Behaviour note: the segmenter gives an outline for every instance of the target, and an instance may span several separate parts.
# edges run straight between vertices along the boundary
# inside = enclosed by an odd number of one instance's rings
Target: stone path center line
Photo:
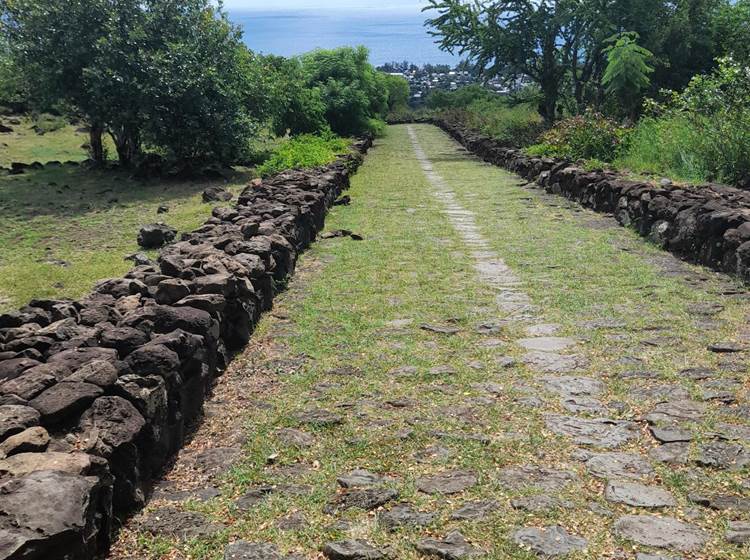
[[[476,223],[474,213],[462,207],[452,189],[436,170],[420,144],[417,134],[413,126],[409,125],[407,129],[416,157],[433,189],[433,193],[444,205],[443,213],[470,249],[474,262],[474,267],[483,282],[499,290],[499,294],[496,299],[499,308],[504,311],[510,313],[513,318],[524,320],[532,319],[533,308],[527,295],[515,289],[521,282],[497,253],[492,250],[488,241],[482,236]]]

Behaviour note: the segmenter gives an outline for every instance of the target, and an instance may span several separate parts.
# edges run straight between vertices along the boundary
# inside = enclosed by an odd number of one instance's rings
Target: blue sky
[[[235,10],[262,10],[266,11],[275,10],[312,9],[323,9],[332,10],[346,8],[367,9],[383,11],[405,11],[418,12],[427,2],[423,0],[275,0],[271,2],[267,0],[224,0],[225,8]]]

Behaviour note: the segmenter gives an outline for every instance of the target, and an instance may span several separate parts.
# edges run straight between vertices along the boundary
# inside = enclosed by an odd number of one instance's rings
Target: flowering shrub
[[[561,121],[541,137],[541,142],[527,150],[531,155],[541,155],[575,160],[586,159],[595,159],[604,162],[611,162],[618,157],[626,143],[629,129],[619,125],[614,121],[594,112],[587,113]]]

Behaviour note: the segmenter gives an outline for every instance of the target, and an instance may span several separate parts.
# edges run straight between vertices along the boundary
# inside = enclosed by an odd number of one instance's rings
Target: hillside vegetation
[[[508,97],[497,97],[473,87],[449,93],[436,92],[426,102],[431,111],[536,154],[583,161],[593,167],[608,165],[639,174],[652,174],[685,181],[717,181],[750,187],[750,56],[747,47],[750,40],[750,0],[700,0],[612,2],[602,10],[595,1],[559,3],[499,0],[466,4],[453,0],[431,0],[429,22],[444,49],[470,56],[476,72],[485,76],[503,76],[511,87],[521,78],[526,85]]]

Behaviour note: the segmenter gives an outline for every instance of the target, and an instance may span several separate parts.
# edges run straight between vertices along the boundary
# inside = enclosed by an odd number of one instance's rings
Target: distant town
[[[448,65],[434,65],[428,64],[421,67],[405,61],[388,63],[381,66],[377,70],[394,75],[402,76],[407,79],[410,85],[410,104],[414,106],[422,105],[431,91],[454,91],[462,87],[474,84],[479,84],[499,94],[508,94],[511,90],[504,79],[495,77],[488,79],[479,75],[468,61],[463,61],[453,68]]]

